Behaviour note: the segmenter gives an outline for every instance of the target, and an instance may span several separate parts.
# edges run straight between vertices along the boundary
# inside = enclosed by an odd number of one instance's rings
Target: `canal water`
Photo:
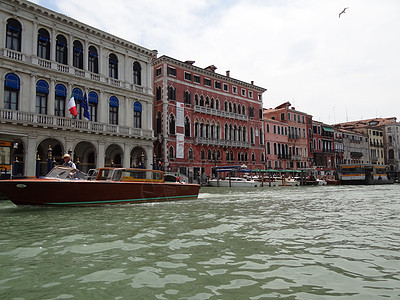
[[[0,299],[279,299],[373,299],[400,298],[400,185],[383,186],[339,186],[236,189],[222,188],[201,188],[199,200],[149,204],[84,208],[18,208],[8,201],[0,201]]]

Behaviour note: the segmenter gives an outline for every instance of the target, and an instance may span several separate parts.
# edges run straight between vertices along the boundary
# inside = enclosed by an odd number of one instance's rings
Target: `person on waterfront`
[[[70,167],[76,169],[76,165],[71,161],[71,156],[68,154],[64,154],[64,156],[62,158],[64,159],[64,163],[63,166],[68,167]]]

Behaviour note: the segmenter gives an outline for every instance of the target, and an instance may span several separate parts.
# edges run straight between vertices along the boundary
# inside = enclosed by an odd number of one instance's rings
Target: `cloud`
[[[255,84],[268,89],[264,96],[264,107],[273,107],[290,100],[296,108],[312,115],[319,121],[334,122],[379,116],[395,116],[400,109],[400,88],[398,82],[400,75],[400,18],[400,2],[396,0],[386,0],[378,3],[372,0],[237,0],[233,1],[223,0],[210,1],[204,0],[138,0],[134,1],[122,0],[107,1],[103,0],[38,1],[43,5],[90,25],[150,49],[157,49],[160,55],[167,55],[180,60],[195,60],[198,67],[205,67],[212,64],[217,66],[217,72],[223,74],[229,69],[233,78],[248,82],[254,80]],[[350,8],[339,19],[338,14],[345,6]]]

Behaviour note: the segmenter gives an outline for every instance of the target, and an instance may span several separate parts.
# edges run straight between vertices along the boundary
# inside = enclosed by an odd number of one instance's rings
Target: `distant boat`
[[[0,192],[8,199],[18,206],[30,205],[35,206],[91,206],[169,201],[191,199],[197,199],[200,187],[198,184],[186,184],[175,182],[165,182],[163,172],[152,170],[128,168],[101,168],[90,170],[87,176],[76,169],[64,167],[55,167],[43,178],[24,179],[4,180],[0,181]]]
[[[353,164],[349,165],[339,165],[339,179],[341,179],[341,184],[349,185],[352,184],[378,185],[385,184],[393,184],[394,180],[388,177],[387,172],[387,167],[383,165],[365,164]]]
[[[259,187],[261,184],[261,182],[253,180],[247,180],[246,178],[238,177],[232,177],[229,179],[213,179],[209,180],[209,185],[215,187]]]

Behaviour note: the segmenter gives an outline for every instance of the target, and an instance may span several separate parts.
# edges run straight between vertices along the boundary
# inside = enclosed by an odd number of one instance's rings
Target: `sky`
[[[149,49],[158,51],[158,56],[166,55],[182,61],[193,60],[196,66],[203,68],[214,64],[217,68],[216,72],[224,76],[229,69],[230,77],[268,89],[263,95],[263,108],[273,108],[287,101],[298,110],[312,115],[315,120],[330,124],[379,117],[399,117],[400,103],[400,0],[203,0],[34,0],[33,2],[124,39]],[[339,18],[339,14],[345,7],[349,8]]]

